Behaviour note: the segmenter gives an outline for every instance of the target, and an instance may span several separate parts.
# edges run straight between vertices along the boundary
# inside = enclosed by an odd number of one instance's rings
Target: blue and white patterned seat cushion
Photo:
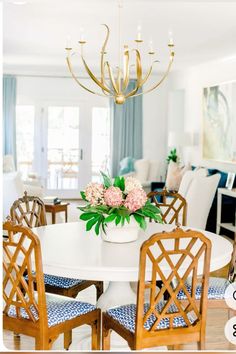
[[[214,277],[210,277],[209,280],[208,295],[208,299],[224,299],[224,296],[226,289],[230,283],[227,279]],[[198,284],[196,288],[196,299],[199,300],[201,296],[202,290],[202,285]],[[185,292],[181,289],[176,297],[181,300],[185,300],[186,296]],[[185,284],[188,292],[191,294],[191,280],[188,280]]]
[[[117,321],[122,325],[128,330],[133,333],[135,332],[136,308],[136,304],[125,305],[120,307],[109,309],[107,312],[111,317]],[[186,327],[186,323],[182,316],[178,313],[173,320],[173,327]],[[152,313],[145,323],[144,326],[145,329],[148,330],[150,329],[156,320],[156,316]],[[169,329],[169,318],[163,318],[160,322],[156,329]],[[156,310],[160,313],[166,302],[162,301],[156,305]],[[173,313],[178,311],[177,307],[173,304],[171,304],[168,310],[168,313]],[[147,302],[144,305],[144,314],[147,312],[150,306]],[[193,317],[189,314],[188,315],[189,320],[191,324],[195,321]]]
[[[44,281],[45,285],[49,285],[55,287],[63,288],[64,289],[68,289],[76,285],[80,284],[84,282],[84,280],[76,279],[69,278],[52,275],[46,274],[44,274]],[[26,281],[28,278],[27,274],[25,277]]]
[[[83,315],[96,309],[94,305],[88,303],[77,301],[73,299],[66,297],[58,295],[46,294],[47,308],[48,326],[51,327],[64,322],[64,321],[73,319],[79,316]],[[16,309],[14,305],[11,305],[8,311],[8,316],[12,317],[16,317]],[[38,313],[33,304],[30,308],[36,320],[38,320]],[[22,317],[26,319],[30,319],[28,315],[24,308],[21,308],[20,312]]]

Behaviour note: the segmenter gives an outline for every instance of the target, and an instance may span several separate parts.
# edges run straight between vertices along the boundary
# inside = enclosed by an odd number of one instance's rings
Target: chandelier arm
[[[117,88],[115,80],[113,75],[112,70],[108,62],[105,62],[106,67],[107,66],[110,79],[112,85],[115,93],[116,94],[118,95],[119,93],[118,88]]]
[[[142,70],[141,59],[140,52],[136,49],[133,50],[136,52],[136,67],[137,77],[137,81],[139,85],[139,88],[142,80]]]
[[[123,84],[123,90],[124,92],[127,88],[129,83],[129,74],[130,76],[129,67],[129,52],[127,49],[124,53],[124,67]]]
[[[108,67],[107,66],[105,61],[104,66],[104,83],[110,91],[111,92],[112,92],[109,80],[110,80],[109,75]],[[108,77],[106,79],[106,68],[107,70]]]
[[[99,93],[93,91],[82,84],[78,79],[74,73],[72,69],[72,68],[69,57],[66,58],[66,59],[69,70],[72,76],[79,86],[80,86],[87,91],[93,94],[103,97],[107,97],[107,95],[106,95]],[[112,97],[114,96],[110,94],[109,96]]]
[[[141,59],[139,51],[136,49],[132,50],[136,52],[136,70],[137,78],[136,87],[126,95],[125,94],[125,98],[128,98],[135,95],[138,90],[141,86],[142,78],[142,74]]]
[[[118,67],[118,71],[117,75],[116,84],[119,94],[121,93],[121,76],[122,72],[120,68],[121,67]]]
[[[170,61],[168,65],[167,69],[161,80],[151,88],[147,90],[137,94],[135,94],[131,97],[136,97],[141,95],[144,94],[148,93],[156,89],[165,79],[168,75],[170,71],[173,61],[174,57],[174,53],[172,51]]]
[[[105,85],[105,81],[104,64],[104,57],[110,33],[110,29],[109,28],[106,24],[102,24],[103,27],[104,25],[107,31],[105,40],[102,47],[101,56],[101,81],[102,85],[106,86]]]
[[[83,59],[83,55],[81,55],[82,60],[84,64],[84,66],[88,74],[93,81],[103,90],[109,93],[110,93],[110,90],[99,81],[92,72],[88,66],[84,58]]]
[[[141,83],[141,86],[143,86],[146,82],[150,76],[152,72],[153,68],[153,65],[158,62],[160,61],[156,60],[154,61],[153,61],[146,75],[143,79]]]

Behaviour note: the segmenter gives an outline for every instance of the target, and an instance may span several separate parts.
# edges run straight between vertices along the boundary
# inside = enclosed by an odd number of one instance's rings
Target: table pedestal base
[[[135,293],[132,289],[129,282],[109,282],[108,287],[103,294],[102,294],[97,303],[97,307],[101,308],[102,311],[105,311],[111,308],[124,305],[133,303],[136,304],[136,299],[137,295]]]

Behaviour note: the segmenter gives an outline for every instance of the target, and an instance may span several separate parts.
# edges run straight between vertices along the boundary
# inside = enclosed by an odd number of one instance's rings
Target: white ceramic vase
[[[105,229],[106,233],[104,233],[102,229],[101,234],[101,236],[104,241],[115,243],[123,243],[132,242],[136,240],[137,240],[140,228],[140,227],[133,217],[131,217],[130,222],[130,223],[125,222],[125,223],[122,227],[120,224],[116,226],[115,222],[111,222],[107,224],[107,228],[106,226]]]

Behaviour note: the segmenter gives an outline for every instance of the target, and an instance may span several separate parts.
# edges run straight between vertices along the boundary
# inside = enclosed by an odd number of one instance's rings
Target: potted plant
[[[171,150],[167,158],[167,162],[169,165],[170,161],[171,161],[175,163],[178,163],[179,161],[179,157],[178,157],[176,148],[175,148]]]
[[[126,178],[117,176],[114,180],[102,172],[103,184],[90,182],[81,194],[83,200],[87,202],[86,206],[78,208],[82,211],[79,219],[86,221],[86,230],[90,231],[94,226],[96,235],[100,234],[105,241],[116,242],[127,242],[134,241],[138,236],[139,228],[145,230],[147,225],[146,220],[150,218],[157,222],[162,223],[162,219],[160,210],[148,200],[147,196],[142,187],[141,183],[135,178],[130,176]]]

